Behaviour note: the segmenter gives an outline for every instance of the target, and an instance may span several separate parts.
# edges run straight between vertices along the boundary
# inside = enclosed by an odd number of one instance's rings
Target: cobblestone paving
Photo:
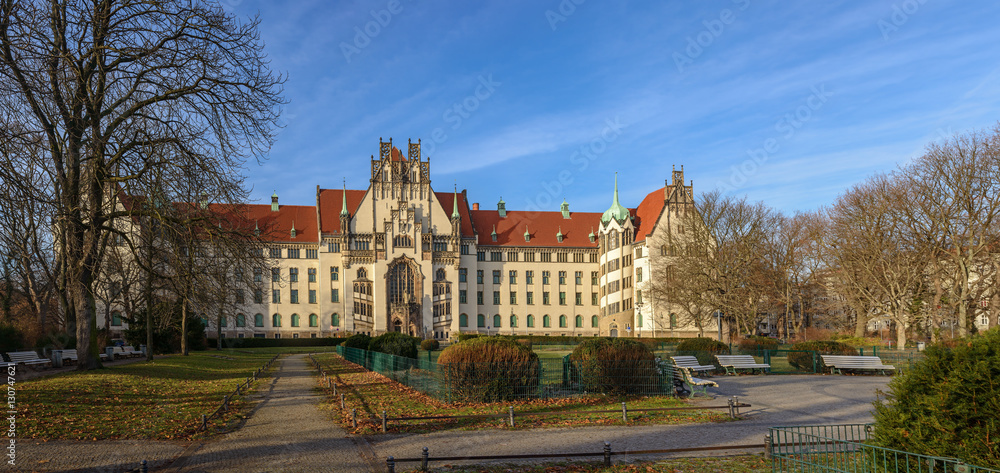
[[[317,406],[320,399],[314,378],[307,365],[304,354],[284,358],[281,367],[275,374],[275,382],[266,398],[242,428],[213,441],[192,448],[172,466],[171,471],[188,473],[203,472],[290,472],[323,471],[362,472],[371,470],[358,445]]]

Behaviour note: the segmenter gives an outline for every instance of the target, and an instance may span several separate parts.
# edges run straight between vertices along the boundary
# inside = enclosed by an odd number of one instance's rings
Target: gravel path
[[[422,447],[428,447],[430,456],[459,456],[549,453],[601,452],[604,440],[610,442],[614,451],[651,450],[703,446],[762,444],[769,427],[787,425],[866,423],[871,421],[871,402],[875,400],[877,389],[885,389],[889,378],[874,376],[817,376],[776,375],[764,376],[715,377],[721,387],[709,390],[718,397],[714,400],[699,401],[715,405],[724,404],[727,398],[734,396],[753,407],[740,411],[746,418],[737,422],[702,424],[650,426],[601,426],[578,428],[560,428],[519,431],[449,431],[420,435],[389,435],[370,438],[380,461],[391,455],[397,458],[419,457]],[[679,454],[677,456],[731,455],[739,451],[727,451]],[[637,456],[615,456],[615,461],[630,461]],[[472,462],[450,461],[454,465]],[[408,463],[402,466],[416,466]]]
[[[241,429],[225,435],[221,439],[195,446],[173,465],[172,472],[275,472],[333,471],[354,472],[370,471],[371,467],[355,442],[363,439],[353,439],[331,421],[328,414],[319,410],[318,406],[321,396],[315,388],[316,382],[305,360],[305,355],[295,355],[284,358],[265,399]]]

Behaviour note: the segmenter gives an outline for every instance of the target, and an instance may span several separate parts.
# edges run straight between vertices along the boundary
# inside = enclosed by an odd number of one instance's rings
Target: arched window
[[[236,315],[236,327],[246,327],[246,317],[244,314],[240,313]]]
[[[281,315],[276,313],[272,315],[272,326],[275,327],[280,327],[281,325]]]
[[[510,327],[512,328],[516,328],[517,326],[517,316],[515,315],[511,315],[510,318]]]
[[[670,313],[669,316],[669,320],[670,328],[676,328],[677,324],[677,317],[675,313]]]
[[[477,327],[481,328],[485,328],[486,327],[485,316],[482,314],[478,314],[477,317]]]
[[[446,271],[442,268],[441,268],[437,270],[435,280],[438,281],[444,281],[446,278]]]
[[[468,315],[464,313],[462,313],[461,315],[460,313],[459,321],[460,327],[468,327]]]
[[[666,245],[661,245],[660,250],[661,257],[662,256],[669,256],[669,247]]]
[[[340,325],[339,314],[334,312],[331,316],[331,326],[335,327],[339,327]]]
[[[223,327],[227,327],[228,325],[227,317],[222,317],[220,320],[220,326]]]
[[[543,315],[543,327],[547,328],[550,327],[550,319],[549,315],[545,314],[547,315]]]
[[[310,314],[309,319],[309,326],[312,327],[318,327],[318,316],[315,314]]]
[[[254,326],[257,327],[264,327],[264,316],[259,313],[254,315]]]
[[[559,318],[559,327],[563,328],[567,327],[567,319],[565,315],[560,315]]]
[[[501,326],[501,316],[497,313],[493,318],[493,322],[494,328],[500,328]]]
[[[299,327],[299,315],[297,314],[292,314],[291,319],[291,326],[294,327]]]
[[[597,315],[593,315],[591,319],[591,322],[592,328],[598,328],[599,326],[599,319]]]
[[[121,313],[118,311],[114,311],[111,315],[111,326],[121,326],[122,324]]]
[[[582,328],[583,326],[583,319],[582,315],[577,315],[575,318],[575,327],[578,328]]]
[[[367,272],[365,268],[359,268],[357,272],[357,278],[360,279],[367,279]]]
[[[534,321],[534,316],[530,314],[529,314],[526,321],[527,327],[532,328],[533,328],[535,324]]]

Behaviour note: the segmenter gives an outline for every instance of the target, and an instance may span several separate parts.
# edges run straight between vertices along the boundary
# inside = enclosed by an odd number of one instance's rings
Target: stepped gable
[[[501,218],[497,210],[473,210],[472,215],[475,228],[478,235],[478,244],[486,246],[553,247],[562,247],[567,248],[578,247],[594,248],[598,247],[598,240],[591,242],[589,236],[592,231],[596,233],[600,225],[601,213],[581,212],[571,212],[569,220],[564,218],[561,212],[506,211],[506,217]],[[524,235],[526,227],[530,235],[529,241],[525,241]],[[563,235],[563,241],[559,242],[557,236],[560,231]],[[494,227],[497,235],[496,243],[492,238]]]

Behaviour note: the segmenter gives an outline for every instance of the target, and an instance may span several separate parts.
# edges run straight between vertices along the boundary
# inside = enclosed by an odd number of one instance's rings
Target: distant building
[[[683,167],[664,187],[650,192],[634,209],[620,204],[616,177],[611,207],[602,213],[572,212],[565,200],[558,211],[540,212],[509,210],[502,199],[490,210],[469,203],[466,191],[435,192],[431,186],[431,163],[421,158],[419,143],[410,142],[406,156],[390,142],[380,142],[378,159],[371,159],[371,185],[363,190],[317,188],[315,206],[281,205],[274,194],[271,205],[249,205],[250,218],[267,219],[272,226],[268,253],[272,270],[254,279],[260,283],[240,309],[227,316],[222,330],[226,337],[300,338],[334,336],[345,333],[376,334],[397,331],[427,338],[447,339],[454,333],[635,337],[694,337],[699,332],[693,327],[678,326],[676,319],[643,293],[651,273],[651,261],[669,255],[665,248],[647,248],[647,238],[684,231],[675,207],[692,204],[692,187],[684,185]],[[210,319],[209,333],[217,329]]]

